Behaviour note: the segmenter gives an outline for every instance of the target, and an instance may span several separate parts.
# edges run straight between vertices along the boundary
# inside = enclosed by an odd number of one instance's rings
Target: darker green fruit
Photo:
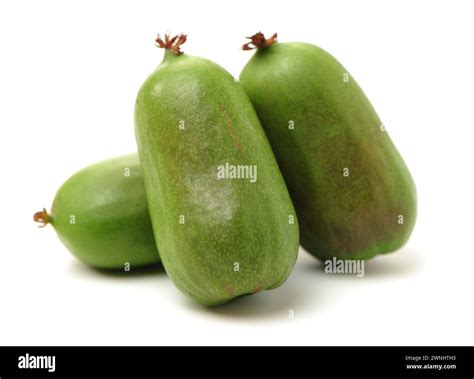
[[[267,139],[248,97],[231,75],[218,65],[208,60],[179,53],[179,46],[186,38],[180,35],[179,39],[158,39],[158,43],[167,49],[162,63],[143,84],[137,96],[135,112],[135,130],[145,181],[146,190],[155,236],[166,271],[176,286],[192,298],[205,305],[214,305],[226,302],[239,296],[277,287],[285,281],[294,266],[298,249],[298,227],[290,198]],[[232,177],[235,166],[240,166],[240,179]],[[253,181],[250,169],[256,176]]]
[[[362,90],[339,62],[325,51],[313,45],[302,43],[275,43],[276,35],[266,41],[261,33],[253,36],[251,44],[259,48],[240,74],[240,81],[255,107],[272,146],[293,200],[299,218],[302,247],[319,258],[365,259],[398,249],[408,240],[414,226],[416,217],[416,190],[408,169],[382,125],[381,121]],[[248,43],[244,48],[252,48]]]
[[[138,155],[133,154],[101,162],[90,166],[76,173],[63,184],[56,194],[50,215],[44,210],[35,214],[35,221],[52,224],[62,242],[77,258],[87,264],[98,268],[115,269],[134,268],[158,263],[160,259],[155,245]]]

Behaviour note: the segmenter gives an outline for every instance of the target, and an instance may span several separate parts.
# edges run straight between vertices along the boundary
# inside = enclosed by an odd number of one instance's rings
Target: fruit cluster
[[[210,60],[187,55],[180,51],[186,35],[157,37],[156,44],[165,50],[163,62],[145,81],[138,93],[135,109],[135,131],[139,153],[105,161],[83,169],[67,180],[57,193],[50,214],[44,210],[35,214],[34,219],[44,225],[51,223],[67,248],[83,262],[96,267],[112,269],[150,265],[161,261],[169,277],[180,290],[200,303],[211,306],[227,302],[235,298],[280,286],[290,274],[295,263],[300,243],[311,254],[320,259],[362,260],[396,250],[408,240],[416,220],[416,190],[409,172],[377,114],[361,89],[343,66],[326,51],[308,43],[277,43],[277,34],[268,39],[257,32],[243,48],[256,50],[237,81],[224,69]]]

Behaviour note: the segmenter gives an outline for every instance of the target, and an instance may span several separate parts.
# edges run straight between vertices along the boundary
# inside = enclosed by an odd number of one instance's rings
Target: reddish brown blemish
[[[270,38],[266,39],[263,33],[259,32],[254,35],[250,37],[246,37],[246,38],[251,40],[251,41],[243,45],[242,48],[244,50],[249,50],[268,47],[272,45],[277,42],[277,33],[273,34]]]
[[[228,284],[225,284],[224,287],[225,292],[226,292],[231,295],[233,296],[235,292],[234,288]]]
[[[222,110],[226,123],[228,129],[229,129],[232,140],[234,145],[240,153],[244,156],[245,156],[241,145],[234,129],[232,120],[231,119],[226,110],[222,107],[221,108],[221,112]]]
[[[42,224],[37,226],[39,227],[44,227],[50,222],[50,218],[45,208],[42,209],[44,210],[35,213],[33,216],[33,220],[38,223],[40,223]]]
[[[184,34],[177,35],[172,37],[171,38],[169,34],[165,34],[165,38],[163,40],[159,34],[158,35],[155,41],[157,46],[161,48],[164,48],[170,50],[173,54],[178,55],[182,54],[180,47],[186,42],[187,38],[188,37]]]
[[[256,293],[262,291],[262,287],[260,282],[257,282],[253,290],[253,293]]]

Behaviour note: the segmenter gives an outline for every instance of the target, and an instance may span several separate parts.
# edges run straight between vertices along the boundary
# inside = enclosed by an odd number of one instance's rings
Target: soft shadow
[[[92,267],[87,265],[80,262],[75,261],[71,266],[71,271],[77,274],[84,275],[104,276],[116,278],[144,277],[151,276],[162,275],[166,275],[163,265],[160,263],[143,267],[135,268],[131,267],[129,272],[122,269],[101,269]]]
[[[306,313],[322,302],[322,290],[318,284],[318,275],[314,274],[302,269],[304,262],[299,262],[290,277],[283,285],[278,288],[238,298],[228,303],[213,307],[207,307],[197,304],[192,299],[184,298],[184,305],[194,311],[220,317],[242,319],[263,319],[267,320],[271,318],[285,319],[289,319],[292,310],[296,317]]]
[[[411,249],[402,248],[401,250],[385,254],[381,254],[371,259],[365,261],[364,278],[390,278],[408,276],[420,270],[423,266],[422,255]],[[308,270],[316,271],[335,279],[360,279],[356,275],[351,273],[345,274],[327,274],[325,271],[324,261],[316,260],[305,268]]]
[[[412,249],[403,249],[399,251],[385,255],[378,256],[371,260],[365,262],[365,277],[370,278],[384,278],[403,277],[411,275],[420,270],[424,267],[422,256]]]

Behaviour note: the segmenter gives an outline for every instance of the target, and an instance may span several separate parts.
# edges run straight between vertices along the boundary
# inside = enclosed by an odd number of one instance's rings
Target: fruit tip
[[[42,209],[44,210],[35,213],[33,216],[34,223],[35,222],[42,224],[37,226],[41,228],[44,227],[50,222],[50,218],[45,208]]]
[[[270,38],[266,39],[263,33],[259,31],[259,32],[250,37],[246,37],[246,38],[251,40],[251,41],[243,45],[242,48],[244,50],[249,50],[269,47],[270,46],[277,42],[277,33],[274,33]]]
[[[170,33],[166,33],[163,40],[159,33],[155,41],[157,47],[166,49],[171,51],[175,55],[179,55],[183,52],[180,50],[181,46],[186,42],[187,38],[187,34],[181,34],[170,37]]]

